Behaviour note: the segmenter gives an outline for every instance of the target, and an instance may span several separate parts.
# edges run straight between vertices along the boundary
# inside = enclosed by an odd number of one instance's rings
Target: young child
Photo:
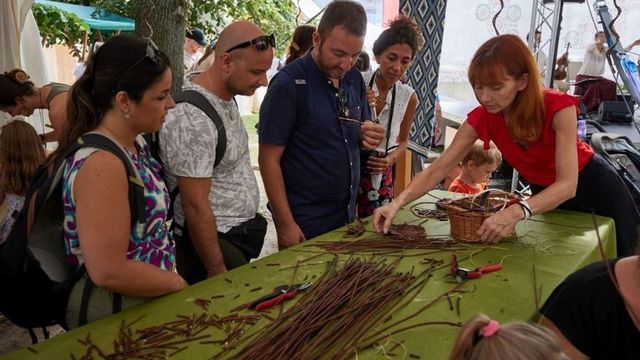
[[[22,208],[24,203],[24,197],[32,178],[38,168],[45,160],[45,152],[42,143],[35,130],[29,123],[19,120],[13,120],[0,128],[0,244],[5,241],[15,221],[15,217]]]
[[[493,143],[490,143],[490,149],[484,150],[482,141],[479,140],[474,143],[469,152],[464,158],[461,165],[461,174],[451,182],[447,191],[470,194],[476,194],[486,189],[487,185],[486,183],[489,177],[499,166],[502,160],[502,156],[500,152]]]
[[[486,315],[479,314],[470,319],[462,328],[459,333],[450,356],[450,360],[558,360],[570,359],[563,353],[559,342],[551,332],[546,328],[523,322],[517,322],[501,325],[497,321],[489,319]]]

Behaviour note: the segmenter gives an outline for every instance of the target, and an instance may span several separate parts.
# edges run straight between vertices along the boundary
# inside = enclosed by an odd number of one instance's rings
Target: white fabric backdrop
[[[0,38],[0,71],[4,72],[17,68],[25,69],[36,86],[40,86],[49,82],[40,40],[39,32],[31,10],[34,0],[0,0],[0,23],[1,27]],[[28,120],[36,129],[39,133],[43,132],[42,122],[48,120],[40,118],[41,113],[37,111]],[[8,114],[0,113],[0,125],[11,119]],[[41,114],[48,119],[46,111]]]
[[[496,0],[447,0],[447,4],[438,88],[441,95],[448,96],[464,101],[475,101],[472,90],[467,81],[467,68],[474,53],[479,46],[495,34],[492,24],[492,19],[501,6]],[[597,30],[592,21],[587,6],[591,7],[591,11],[597,22],[599,18],[593,9],[594,0],[586,0],[585,3],[564,3],[562,30],[559,37],[558,54],[563,53],[566,43],[570,41],[569,57],[570,61],[582,61],[586,46],[593,42],[595,32],[602,29],[601,24]],[[530,28],[532,4],[531,0],[504,0],[505,8],[500,15],[497,22],[500,33],[513,33],[525,38]],[[615,27],[620,34],[623,47],[628,45],[640,36],[640,0],[618,0],[617,2],[623,9],[623,13],[615,23]],[[613,19],[617,12],[611,0],[605,0]],[[550,32],[546,27],[542,29],[542,42],[549,40]],[[604,76],[612,78],[608,66]],[[640,53],[640,46],[632,50]],[[548,47],[542,49],[549,54]]]

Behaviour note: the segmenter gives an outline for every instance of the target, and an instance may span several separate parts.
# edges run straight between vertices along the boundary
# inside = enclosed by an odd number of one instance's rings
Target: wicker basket
[[[477,234],[477,231],[485,219],[498,212],[519,199],[516,195],[498,190],[488,190],[479,194],[450,201],[445,205],[451,228],[450,234],[454,240],[462,242],[480,242],[482,241]]]

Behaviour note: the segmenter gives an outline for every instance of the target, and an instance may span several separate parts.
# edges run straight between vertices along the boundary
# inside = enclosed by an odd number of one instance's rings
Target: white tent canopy
[[[0,24],[2,28],[0,34],[0,71],[4,72],[17,68],[25,69],[36,86],[41,86],[49,82],[49,78],[46,69],[38,28],[31,10],[34,0],[0,0]],[[39,133],[43,132],[43,125],[44,119],[40,118],[41,114],[37,111],[29,120]],[[0,113],[0,125],[5,123],[10,117],[4,113]]]

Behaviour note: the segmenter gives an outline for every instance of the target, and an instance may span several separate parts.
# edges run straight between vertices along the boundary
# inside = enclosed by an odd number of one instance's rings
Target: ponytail
[[[466,323],[460,331],[454,345],[454,347],[450,356],[450,360],[461,360],[470,359],[472,354],[474,353],[474,348],[478,340],[480,330],[485,326],[488,325],[490,320],[487,316],[481,314],[475,316]]]
[[[99,106],[93,93],[93,72],[88,68],[85,72],[74,84],[70,89],[69,100],[67,106],[67,120],[64,126],[63,131],[59,139],[58,148],[52,157],[56,157],[74,143],[75,143],[80,136],[95,129],[100,123],[101,115],[104,109]]]
[[[291,43],[289,45],[287,58],[285,62],[285,65],[290,63],[296,59],[306,54],[307,51],[312,47],[313,43],[313,34],[316,30],[315,26],[304,24],[306,25],[301,25],[296,28],[293,34]]]
[[[515,322],[502,326],[484,315],[480,314],[475,316],[466,323],[459,333],[449,360],[545,360],[553,358],[562,353],[562,349],[558,340],[548,329],[538,326],[523,322]]]

